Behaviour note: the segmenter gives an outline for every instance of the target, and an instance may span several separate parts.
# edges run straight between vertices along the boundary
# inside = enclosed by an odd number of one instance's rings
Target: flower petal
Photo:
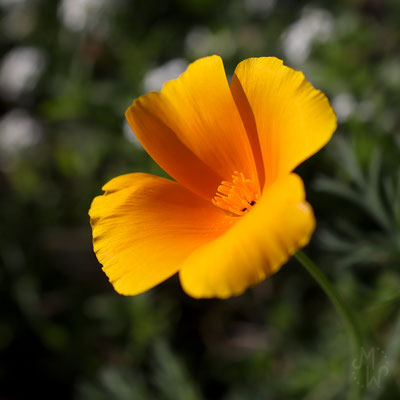
[[[251,146],[230,90],[221,58],[217,56],[210,56],[199,60],[191,64],[186,71],[177,79],[166,83],[160,92],[152,92],[135,100],[132,106],[126,112],[127,119],[137,137],[147,151],[158,164],[176,180],[204,198],[211,199],[215,194],[217,188],[222,180],[230,180],[234,171],[239,171],[249,178],[253,176],[257,181],[257,173]]]
[[[336,128],[336,117],[325,95],[320,91],[315,89],[305,78],[302,72],[296,71],[284,65],[282,61],[273,57],[253,58],[242,61],[237,67],[231,83],[231,90],[241,115],[252,145],[259,172],[264,165],[264,172],[259,173],[261,182],[265,172],[265,181],[267,185],[272,183],[276,179],[290,172],[303,161],[315,153],[328,142]]]
[[[180,279],[185,292],[194,297],[217,297],[224,298],[234,295],[239,295],[248,287],[261,281],[270,275],[277,272],[287,259],[299,249],[307,244],[315,227],[315,221],[311,207],[304,199],[304,187],[300,178],[293,173],[278,180],[264,191],[262,199],[253,209],[220,237],[198,249],[188,256],[180,271]]]
[[[147,174],[135,173],[116,177],[104,186],[105,194],[95,198],[89,211],[93,232],[93,244],[98,260],[103,264],[103,268],[117,292],[127,295],[137,294],[147,290],[176,273],[187,255],[196,248],[220,235],[227,227],[227,218],[222,211],[173,181]]]

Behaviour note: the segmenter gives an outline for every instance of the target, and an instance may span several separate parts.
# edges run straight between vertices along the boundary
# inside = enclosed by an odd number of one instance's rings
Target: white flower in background
[[[105,13],[103,11],[110,6],[113,2],[109,0],[62,0],[59,7],[58,12],[59,17],[64,25],[70,30],[76,32],[82,31],[85,28],[93,28],[93,26],[99,25],[100,19],[102,24],[104,24],[103,18]],[[116,1],[114,1],[114,5]]]
[[[266,13],[270,11],[274,8],[276,1],[277,0],[245,0],[244,2],[244,6],[247,11],[252,14],[261,14]]]
[[[342,93],[332,98],[332,106],[337,116],[339,122],[343,122],[347,120],[356,110],[358,104],[354,98],[350,93]]]
[[[222,29],[214,33],[212,33],[207,27],[198,26],[191,30],[186,37],[185,42],[186,51],[192,58],[198,58],[214,54],[218,54],[222,57],[231,57],[235,52],[237,48],[236,42],[231,30],[227,29]]]
[[[144,150],[141,144],[137,138],[136,137],[126,119],[124,121],[123,128],[123,132],[124,136],[129,142],[133,143],[136,148],[140,150]]]
[[[311,9],[307,8],[303,10],[301,18],[289,27],[282,35],[283,49],[286,56],[292,63],[303,63],[308,57],[310,53],[312,44],[315,42],[327,42],[332,36],[334,25],[334,20],[332,15],[329,11],[321,9]]]
[[[162,87],[165,82],[176,78],[186,70],[188,63],[185,59],[177,58],[171,60],[160,66],[156,68],[151,70],[145,75],[143,83],[144,89],[146,91],[159,91]]]
[[[42,130],[40,124],[25,111],[21,109],[14,109],[3,116],[3,117],[0,121],[0,148],[1,152],[10,153],[16,153],[39,142],[42,134]]]
[[[45,57],[42,51],[33,47],[18,47],[13,49],[4,56],[0,68],[0,93],[4,96],[14,99],[27,90],[30,90],[34,88],[45,66]]]
[[[343,122],[347,121],[351,116],[361,121],[365,122],[370,120],[375,117],[376,108],[374,104],[371,100],[364,100],[360,102],[357,101],[352,94],[346,92],[336,95],[332,100],[332,106],[334,109],[338,119],[338,122]]]

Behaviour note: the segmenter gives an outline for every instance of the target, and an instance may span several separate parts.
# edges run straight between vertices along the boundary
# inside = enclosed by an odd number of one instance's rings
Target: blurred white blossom
[[[364,122],[370,120],[374,118],[376,109],[372,101],[369,100],[357,101],[352,94],[346,92],[336,95],[332,100],[332,106],[337,116],[338,122],[343,122],[347,121],[351,116],[359,120]]]
[[[14,99],[27,90],[30,90],[34,88],[45,66],[45,57],[42,51],[33,47],[18,47],[13,49],[4,56],[0,68],[0,93],[4,96]]]
[[[106,24],[104,20],[105,12],[105,8],[109,12],[110,6],[113,2],[110,0],[62,0],[59,7],[58,12],[59,17],[64,25],[71,31],[78,32],[86,28],[91,28],[102,25],[103,28],[106,28]]]
[[[0,146],[1,152],[12,153],[17,153],[22,149],[35,145],[40,139],[42,134],[41,125],[24,110],[20,109],[14,109],[3,116],[3,117],[0,121]]]
[[[231,30],[227,29],[222,29],[214,33],[213,33],[207,28],[199,25],[191,30],[186,37],[185,42],[186,52],[192,57],[196,58],[203,57],[208,55],[217,54],[223,57],[229,57],[233,55],[237,48],[236,42]]]
[[[332,36],[334,25],[334,20],[332,14],[326,10],[313,8],[311,9],[307,8],[303,10],[301,18],[289,27],[282,35],[283,49],[286,56],[291,62],[302,64],[309,56],[313,42],[327,42]]]
[[[162,87],[165,82],[169,80],[176,78],[187,69],[188,63],[185,59],[177,58],[171,60],[160,66],[151,70],[145,75],[143,83],[144,89],[146,91],[159,91]]]
[[[349,93],[341,93],[333,98],[332,102],[332,106],[337,116],[339,122],[344,122],[355,112],[357,107],[357,103],[353,96]]]

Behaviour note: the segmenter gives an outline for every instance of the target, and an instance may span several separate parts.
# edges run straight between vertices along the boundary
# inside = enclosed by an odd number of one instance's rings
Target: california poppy
[[[90,211],[94,250],[104,270],[117,292],[131,296],[146,291],[178,272],[183,289],[193,297],[227,297],[238,294],[276,272],[300,248],[307,244],[315,228],[315,221],[311,206],[305,200],[304,186],[300,177],[292,172],[295,167],[315,153],[327,143],[336,128],[336,117],[325,95],[310,84],[302,73],[285,66],[281,60],[272,57],[247,59],[239,63],[229,85],[220,56],[212,56],[197,60],[177,79],[166,83],[160,92],[152,92],[136,99],[126,112],[127,119],[133,131],[148,153],[175,181],[143,173],[134,173],[116,177],[103,187],[104,195],[94,198]]]

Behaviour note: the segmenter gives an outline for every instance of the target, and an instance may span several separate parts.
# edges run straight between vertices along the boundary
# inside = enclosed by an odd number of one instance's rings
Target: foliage
[[[128,298],[116,295],[93,255],[87,210],[93,197],[101,193],[101,185],[114,176],[135,171],[161,172],[134,139],[124,123],[124,111],[136,96],[179,73],[183,64],[213,52],[223,56],[228,75],[239,61],[250,56],[274,55],[283,58],[288,65],[303,70],[308,78],[329,96],[339,118],[339,129],[326,149],[298,169],[307,186],[307,196],[316,213],[318,229],[307,251],[329,276],[346,301],[357,310],[368,340],[366,349],[380,347],[379,363],[390,366],[391,374],[367,387],[369,399],[394,399],[400,396],[399,366],[400,242],[400,60],[399,55],[400,3],[396,1],[350,1],[174,0],[150,2],[112,0],[0,0],[0,194],[0,398],[13,400],[39,394],[43,399],[222,399],[227,400],[256,399],[344,399],[352,379],[352,362],[344,327],[326,296],[294,259],[275,276],[240,297],[224,301],[191,299],[183,294],[175,277],[144,295]]]

